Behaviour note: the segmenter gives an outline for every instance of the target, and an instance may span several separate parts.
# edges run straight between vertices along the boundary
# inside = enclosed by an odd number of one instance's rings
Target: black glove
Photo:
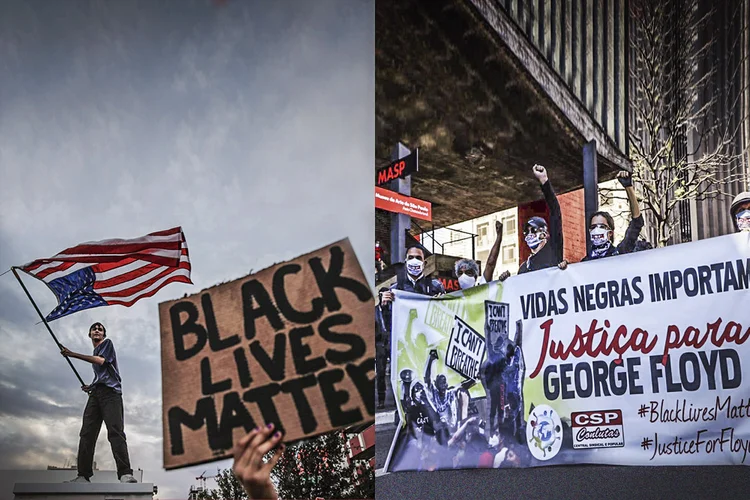
[[[631,176],[627,176],[623,177],[622,176],[618,176],[617,178],[620,183],[623,187],[624,188],[632,187],[632,178]]]

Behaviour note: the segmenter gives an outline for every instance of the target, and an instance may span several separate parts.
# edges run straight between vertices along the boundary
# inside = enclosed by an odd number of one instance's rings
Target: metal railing
[[[430,238],[432,242],[432,246],[431,253],[435,254],[435,245],[439,246],[440,250],[440,254],[445,254],[445,245],[453,244],[470,239],[471,239],[471,258],[476,261],[476,239],[478,235],[473,233],[448,227],[436,228],[432,224],[430,230],[428,231],[421,227],[416,221],[412,220],[412,224],[420,231],[421,244],[426,247],[425,240],[426,238]],[[444,229],[453,232],[468,235],[468,236],[447,242],[443,243],[439,242],[435,239],[435,231],[439,229]]]

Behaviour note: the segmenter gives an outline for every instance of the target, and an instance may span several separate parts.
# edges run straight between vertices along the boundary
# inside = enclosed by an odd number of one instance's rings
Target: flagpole
[[[51,329],[45,318],[42,314],[37,305],[34,301],[32,297],[20,278],[16,271],[17,267],[12,267],[11,269],[14,275],[23,289],[38,314],[42,320],[53,339],[60,349],[62,350],[63,347],[58,340]],[[64,356],[73,371],[82,385],[86,385],[82,379],[74,366],[68,356]]]

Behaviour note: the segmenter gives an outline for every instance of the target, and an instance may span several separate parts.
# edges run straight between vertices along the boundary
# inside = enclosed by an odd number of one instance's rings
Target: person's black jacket
[[[383,345],[389,352],[390,348],[390,322],[391,316],[390,311],[390,307],[382,307],[379,303],[376,307],[376,325],[375,340],[377,345]]]
[[[445,293],[445,289],[439,280],[423,276],[414,283],[407,277],[403,268],[397,272],[397,281],[389,288],[392,290],[401,290],[425,295],[434,296]],[[376,317],[376,322],[379,321],[378,313],[382,319],[383,327],[387,331],[388,345],[390,344],[390,336],[392,317],[392,308],[390,303],[385,307],[377,306]],[[381,327],[376,324],[376,330]],[[376,333],[376,343],[377,341],[377,331]]]
[[[518,274],[539,270],[556,266],[563,260],[563,236],[561,210],[557,199],[549,180],[547,180],[541,187],[544,197],[549,209],[549,214],[548,228],[549,232],[547,242],[544,247],[535,254],[531,255],[528,260],[521,265]]]

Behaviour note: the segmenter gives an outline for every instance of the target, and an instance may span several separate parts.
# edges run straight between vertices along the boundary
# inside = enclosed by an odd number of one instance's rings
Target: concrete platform
[[[29,483],[15,483],[13,491],[16,500],[72,500],[78,499],[93,500],[153,500],[154,491],[154,483]]]

